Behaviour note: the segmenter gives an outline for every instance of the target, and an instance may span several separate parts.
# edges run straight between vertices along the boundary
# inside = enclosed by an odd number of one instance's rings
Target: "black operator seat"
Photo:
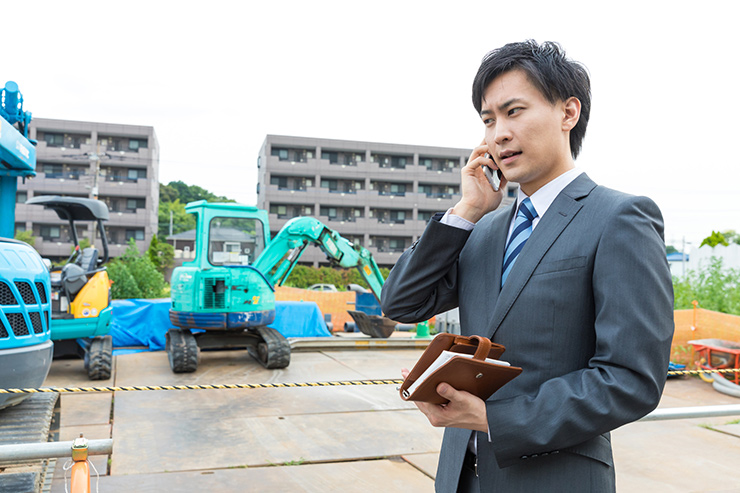
[[[82,254],[77,258],[76,264],[80,266],[86,273],[93,271],[97,268],[99,253],[97,248],[93,247],[88,247],[83,249]]]

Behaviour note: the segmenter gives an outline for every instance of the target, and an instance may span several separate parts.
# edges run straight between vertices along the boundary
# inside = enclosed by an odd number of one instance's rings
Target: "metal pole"
[[[73,441],[68,441],[64,442],[54,442],[0,445],[0,462],[42,459],[53,458],[72,457],[72,449]],[[110,455],[112,452],[113,439],[88,440],[88,455]]]
[[[657,409],[640,419],[639,421],[653,421],[677,419],[699,418],[712,417],[735,416],[740,416],[740,405],[717,405],[715,406],[699,406],[675,408]]]

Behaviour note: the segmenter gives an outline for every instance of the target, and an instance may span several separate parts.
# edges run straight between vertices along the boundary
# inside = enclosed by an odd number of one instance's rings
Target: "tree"
[[[176,234],[194,229],[196,225],[196,220],[194,215],[190,214],[185,211],[185,205],[178,199],[172,202],[160,202],[158,214],[158,222],[159,226],[158,235],[164,239],[169,235],[170,215],[172,211],[172,224],[173,226],[172,233]]]
[[[35,243],[35,238],[31,230],[24,230],[22,231],[16,231],[14,238],[17,240],[22,241],[33,247]]]
[[[669,254],[676,253],[679,251],[672,245],[667,245],[666,248],[666,254]]]
[[[172,267],[174,264],[174,249],[172,245],[159,241],[157,235],[153,235],[149,248],[147,250],[147,256],[151,262],[160,273],[164,274],[165,270]]]
[[[181,181],[173,181],[165,185],[160,184],[160,201],[173,201],[178,198],[184,204],[199,200],[206,200],[209,202],[236,202],[223,196],[218,196],[196,185],[188,185]]]
[[[135,240],[131,239],[125,252],[122,256],[110,262],[107,269],[109,276],[113,282],[111,293],[113,299],[140,298],[162,298],[165,294],[166,283],[163,274],[158,271],[147,255],[142,256],[136,245]]]
[[[710,247],[714,247],[721,244],[721,245],[728,246],[729,244],[724,235],[718,231],[712,231],[711,235],[706,238],[701,242],[700,247],[705,245],[709,245]]]
[[[739,234],[734,230],[729,230],[722,232],[722,233],[728,243],[731,243],[740,244],[740,234]]]
[[[169,235],[170,215],[172,211],[173,234],[194,229],[195,225],[195,217],[191,214],[185,213],[185,207],[188,203],[200,200],[206,200],[209,202],[236,202],[226,197],[216,195],[198,186],[194,186],[188,185],[181,181],[173,181],[168,184],[160,184],[160,199],[158,217],[158,235],[164,239]]]
[[[369,289],[369,286],[362,277],[356,268],[344,269],[340,269],[325,267],[316,268],[300,265],[296,265],[283,285],[287,286],[301,288],[306,288],[314,284],[333,284],[340,290],[344,290],[347,285],[352,284],[356,284]],[[381,274],[385,280],[391,270],[386,268],[380,268]]]
[[[697,272],[692,270],[683,278],[673,278],[674,290],[674,309],[689,309],[693,307],[692,301],[697,300],[701,308],[740,316],[740,271],[733,269],[723,269],[723,258],[711,257],[709,266]]]

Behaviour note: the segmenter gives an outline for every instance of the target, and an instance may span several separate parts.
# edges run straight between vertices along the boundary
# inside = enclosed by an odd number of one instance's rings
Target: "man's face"
[[[485,125],[485,141],[494,160],[508,181],[519,183],[526,195],[531,195],[550,181],[574,166],[570,153],[569,131],[575,124],[568,110],[569,103],[563,102],[550,103],[528,79],[525,72],[517,69],[502,74],[491,82],[484,93],[481,111],[481,117]]]

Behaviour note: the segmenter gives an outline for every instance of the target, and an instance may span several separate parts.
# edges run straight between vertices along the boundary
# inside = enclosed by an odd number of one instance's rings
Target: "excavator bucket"
[[[364,312],[347,310],[350,315],[351,315],[355,322],[356,326],[361,332],[374,338],[388,338],[395,329],[396,322],[393,321],[385,317],[374,315],[368,315]]]

